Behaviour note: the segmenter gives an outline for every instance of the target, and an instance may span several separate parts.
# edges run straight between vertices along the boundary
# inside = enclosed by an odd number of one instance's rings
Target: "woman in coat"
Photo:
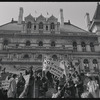
[[[17,75],[15,73],[12,78],[10,80],[10,84],[9,85],[7,94],[8,98],[16,98],[16,80],[15,79]]]
[[[18,78],[17,87],[17,96],[19,97],[22,92],[23,92],[25,85],[25,80],[23,76],[22,77],[22,73],[20,73],[20,77]]]

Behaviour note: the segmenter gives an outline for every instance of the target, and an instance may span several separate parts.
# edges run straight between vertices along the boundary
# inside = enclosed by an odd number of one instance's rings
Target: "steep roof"
[[[71,32],[76,33],[80,32],[81,33],[85,33],[89,34],[89,32],[78,27],[70,23],[66,23],[68,22],[64,23],[64,26],[59,28],[61,29],[60,30],[61,34],[64,33],[66,34],[66,32]],[[23,27],[23,25],[22,24],[18,24],[17,21],[12,21],[14,22],[10,22],[0,26],[0,30],[13,31],[21,31]],[[24,21],[23,22],[24,24]]]
[[[35,18],[30,14],[26,17],[25,18],[25,19],[29,19],[34,20]]]
[[[36,18],[36,20],[41,19],[46,20],[46,19],[42,14]]]
[[[0,26],[0,30],[6,30],[17,31],[21,31],[23,27],[22,24],[17,24],[17,21],[12,21],[14,22],[10,22]]]
[[[93,19],[100,20],[100,4],[98,3],[97,2],[97,7],[94,14]]]
[[[69,32],[84,32],[82,33],[86,32],[85,33],[87,32],[88,34],[88,31],[82,29],[70,23],[64,23],[64,26],[60,28],[60,30],[62,33]]]
[[[53,15],[52,15],[47,19],[49,20],[50,19],[57,20],[57,18]]]

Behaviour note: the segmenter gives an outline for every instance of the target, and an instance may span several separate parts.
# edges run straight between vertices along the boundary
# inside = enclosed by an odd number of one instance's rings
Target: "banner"
[[[1,87],[5,90],[9,90],[8,89],[10,82],[6,80],[7,81],[3,80],[1,83]]]
[[[25,75],[23,76],[26,82],[25,84],[28,84],[30,77],[30,73],[29,75]]]
[[[66,60],[67,61],[63,60],[61,61],[60,62],[60,66],[63,70],[64,69],[63,73],[66,77],[66,79],[67,79],[69,72],[69,67],[70,65],[68,61]]]
[[[60,62],[56,61],[51,61],[50,71],[49,69],[49,71],[56,76],[60,78],[63,74],[64,69],[60,67],[59,68]]]

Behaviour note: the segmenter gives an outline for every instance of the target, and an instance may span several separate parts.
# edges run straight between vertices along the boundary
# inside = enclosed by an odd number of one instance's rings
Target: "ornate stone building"
[[[86,13],[86,19],[88,31],[82,29],[74,25],[69,21],[68,22],[64,22],[63,11],[64,10],[60,9],[60,23],[57,18],[53,16],[53,15],[48,18],[43,16],[42,13],[39,17],[35,17],[30,14],[23,19],[23,8],[21,7],[19,11],[18,21],[14,21],[14,19],[10,22],[1,26],[0,27],[0,62],[3,67],[14,69],[21,70],[29,68],[31,66],[33,66],[33,69],[36,70],[42,69],[43,56],[47,55],[51,56],[54,60],[59,60],[64,58],[65,60],[68,59],[72,60],[73,64],[78,65],[79,63],[79,68],[80,70],[84,70],[84,72],[95,72],[99,71],[100,67],[100,5],[98,4],[97,3],[97,8],[94,14],[92,21],[90,21],[89,15],[90,14]]]

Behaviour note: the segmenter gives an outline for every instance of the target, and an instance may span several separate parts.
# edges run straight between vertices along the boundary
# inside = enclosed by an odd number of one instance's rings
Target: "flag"
[[[48,11],[47,14],[48,15],[49,15]]]

